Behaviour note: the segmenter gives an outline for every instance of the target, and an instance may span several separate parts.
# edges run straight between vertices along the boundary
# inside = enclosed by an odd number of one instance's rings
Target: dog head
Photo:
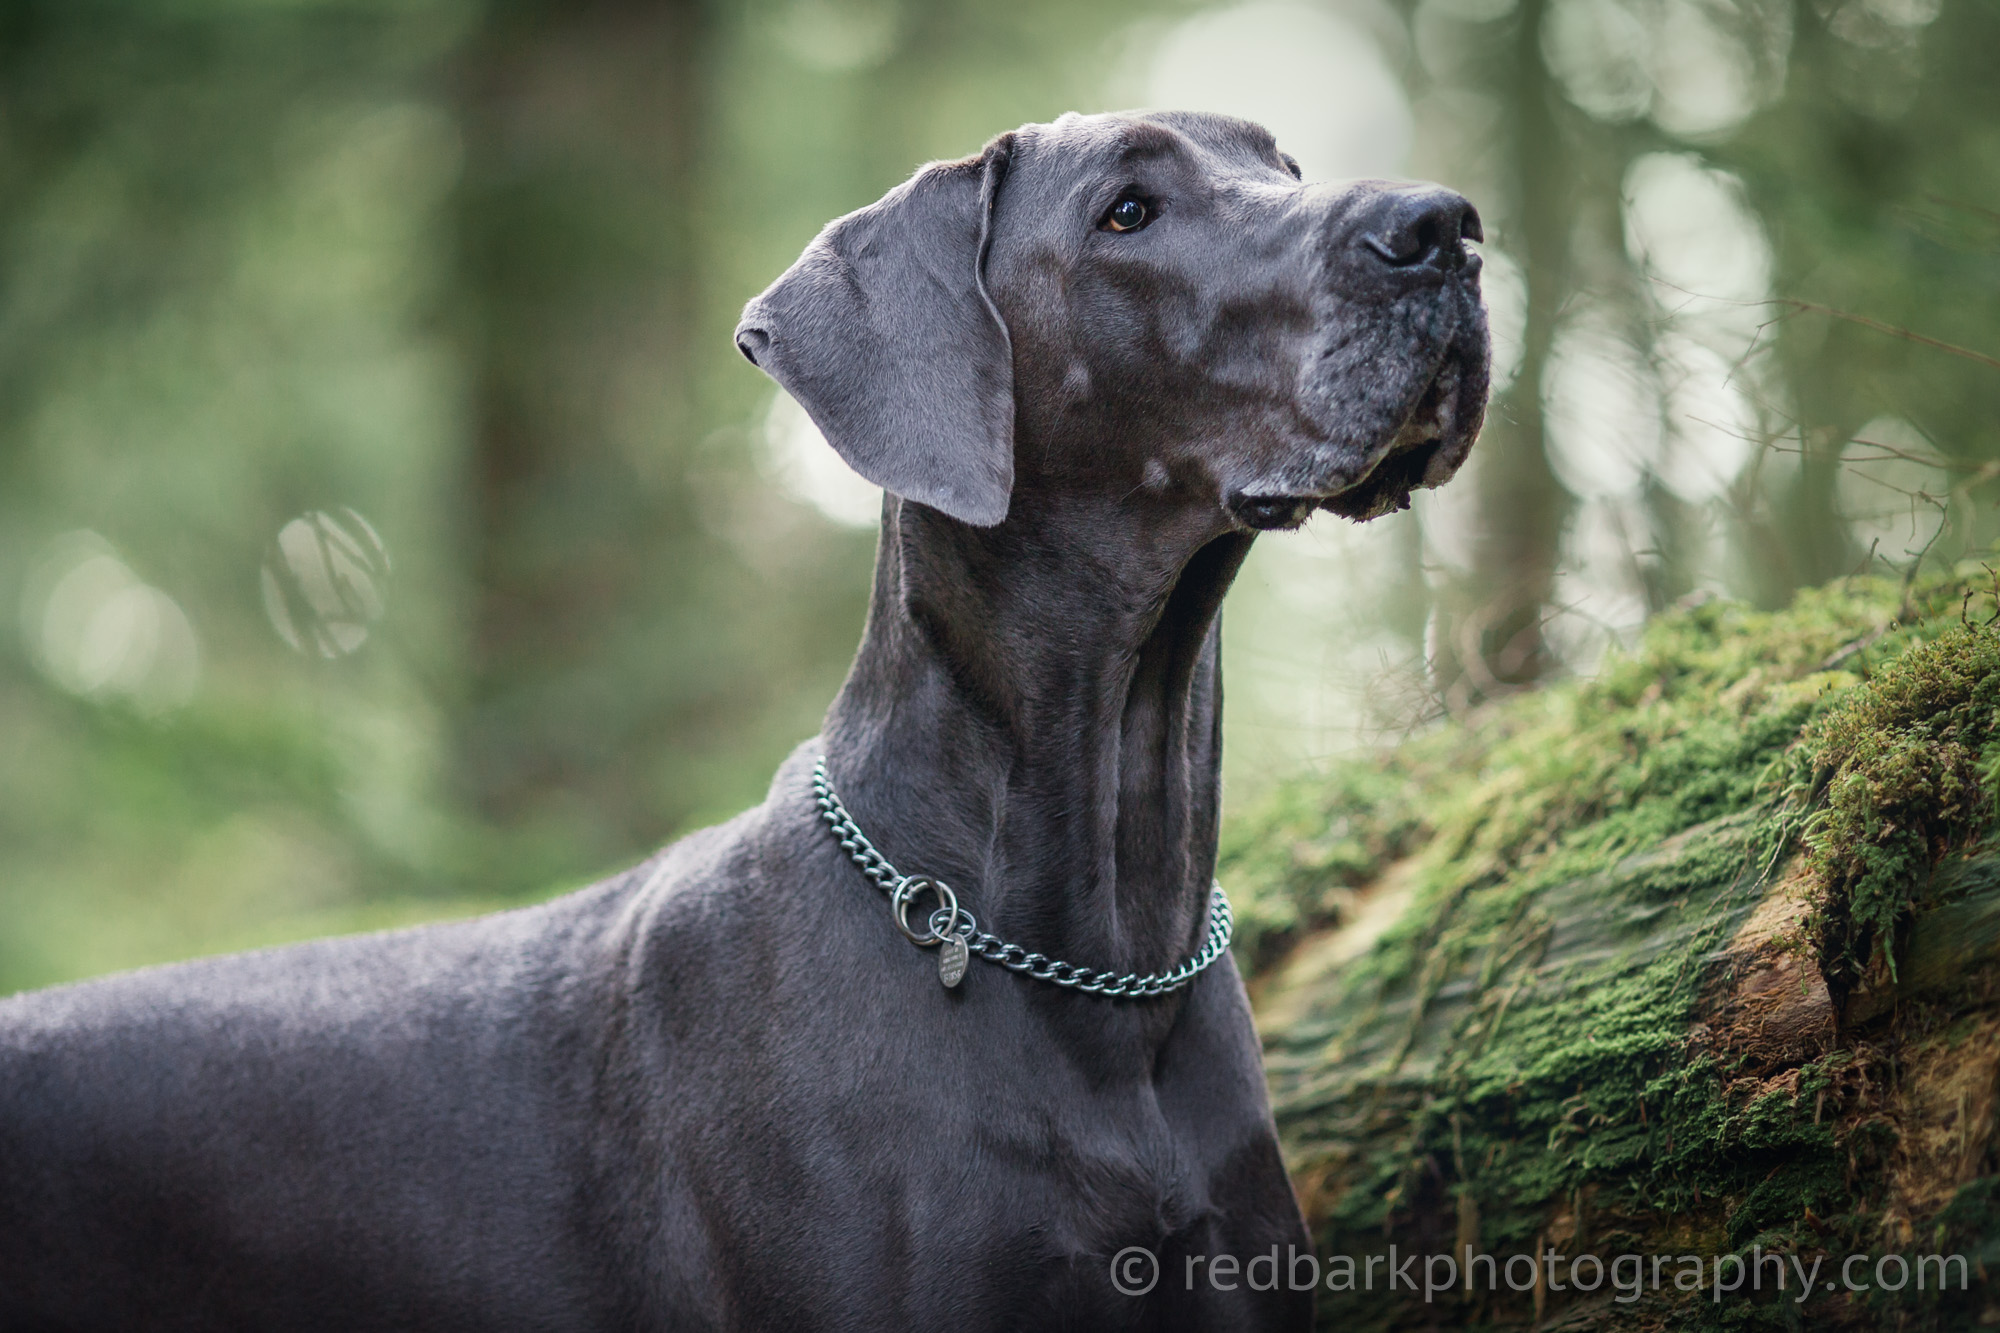
[[[1014,497],[1049,490],[1171,495],[1236,528],[1294,527],[1319,507],[1361,520],[1407,506],[1412,490],[1443,483],[1464,460],[1481,423],[1488,384],[1487,330],[1478,288],[1479,217],[1463,198],[1439,188],[1374,182],[1307,186],[1267,132],[1248,122],[1198,113],[1069,116],[999,136],[978,157],[926,167],[875,204],[830,223],[784,275],[745,309],[736,345],[794,395],[855,470],[893,492],[975,525],[1001,523]]]

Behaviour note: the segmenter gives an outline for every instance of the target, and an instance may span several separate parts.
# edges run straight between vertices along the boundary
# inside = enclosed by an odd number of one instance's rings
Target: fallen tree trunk
[[[1999,764],[2000,637],[1985,574],[1909,587],[1863,579],[1811,593],[1777,615],[1719,602],[1674,611],[1597,678],[1506,700],[1389,752],[1287,787],[1232,827],[1222,874],[1236,895],[1280,1132],[1320,1252],[1322,1326],[1341,1330],[1468,1327],[1956,1329],[2000,1321],[1986,1266],[2000,1262],[2000,1176],[1993,1149],[2000,1062],[2000,841],[1988,845]]]

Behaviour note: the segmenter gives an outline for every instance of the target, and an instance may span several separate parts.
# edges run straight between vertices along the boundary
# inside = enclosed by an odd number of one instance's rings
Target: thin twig
[[[1930,347],[2000,371],[2000,359],[1986,354],[1861,315],[1843,311],[1817,303],[1781,297],[1759,303],[1784,306],[1801,312],[1816,313]]]
[[[2000,223],[2000,212],[1933,193],[1927,193],[1925,197],[1929,201],[1945,207],[1973,214],[1989,221]]]

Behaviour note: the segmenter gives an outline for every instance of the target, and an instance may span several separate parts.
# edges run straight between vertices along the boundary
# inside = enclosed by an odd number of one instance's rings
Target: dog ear
[[[929,165],[876,203],[828,224],[789,270],[747,306],[734,336],[739,350],[801,403],[834,448],[858,473],[887,490],[973,525],[994,526],[1007,515],[1013,478],[1013,381],[1009,332],[986,291],[983,275],[995,198],[1012,155],[1012,134],[999,136],[974,159]]]

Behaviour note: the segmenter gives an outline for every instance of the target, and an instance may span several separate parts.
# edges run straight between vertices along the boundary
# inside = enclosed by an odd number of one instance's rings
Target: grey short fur
[[[1470,206],[1445,190],[1378,183],[1304,187],[1264,130],[1226,117],[1156,114],[1066,118],[999,136],[978,158],[927,167],[878,203],[834,222],[745,314],[737,343],[802,402],[845,458],[889,490],[865,639],[823,731],[781,766],[765,803],[606,882],[542,906],[478,920],[157,968],[0,1002],[0,1330],[221,1329],[1298,1329],[1310,1322],[1309,1294],[1184,1282],[1189,1256],[1280,1252],[1309,1243],[1279,1156],[1243,986],[1227,959],[1176,994],[1137,1003],[1074,994],[975,961],[961,988],[947,991],[816,817],[807,774],[822,749],[853,816],[901,868],[946,878],[988,928],[1054,956],[1123,972],[1169,968],[1199,943],[1216,845],[1219,747],[1218,606],[1257,529],[1297,524],[1317,507],[1368,518],[1449,477],[1470,447],[1484,405],[1487,357]],[[1133,1244],[1159,1256],[1160,1282],[1141,1298],[1114,1289],[1109,1260]]]

